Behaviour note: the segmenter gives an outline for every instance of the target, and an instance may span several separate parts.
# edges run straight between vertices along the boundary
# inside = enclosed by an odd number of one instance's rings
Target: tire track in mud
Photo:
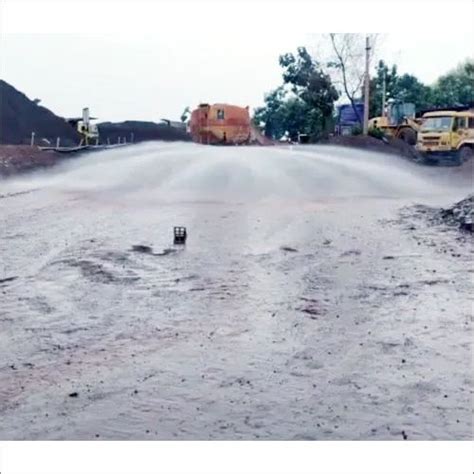
[[[5,199],[19,196],[27,194],[33,193],[40,190],[42,188],[33,188],[35,189],[30,189],[26,190],[9,192],[9,193],[0,194],[0,199]]]

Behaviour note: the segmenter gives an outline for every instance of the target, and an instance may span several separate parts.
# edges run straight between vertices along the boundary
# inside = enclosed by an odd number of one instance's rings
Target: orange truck
[[[239,107],[234,105],[224,104],[200,104],[197,109],[192,111],[189,127],[191,136],[195,142],[206,144],[227,144],[232,145],[249,144],[252,140],[252,129],[249,111],[248,107]]]

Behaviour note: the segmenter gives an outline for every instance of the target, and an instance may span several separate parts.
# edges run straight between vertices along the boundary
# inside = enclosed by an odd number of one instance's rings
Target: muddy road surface
[[[153,143],[94,154],[69,161],[52,170],[0,181],[0,439],[129,439],[429,440],[438,439],[463,440],[472,439],[472,241],[456,230],[429,225],[409,210],[413,204],[446,206],[468,195],[472,180],[452,170],[426,169],[393,156],[333,147],[229,148]],[[186,247],[173,247],[172,226],[186,225],[189,235]]]

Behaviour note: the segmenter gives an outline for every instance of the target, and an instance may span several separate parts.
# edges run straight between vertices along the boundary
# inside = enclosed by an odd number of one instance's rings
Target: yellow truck
[[[444,163],[454,165],[459,165],[473,156],[474,146],[474,109],[461,111],[449,110],[441,110],[424,113],[422,120],[422,124],[417,137],[416,149],[427,162],[438,163]]]

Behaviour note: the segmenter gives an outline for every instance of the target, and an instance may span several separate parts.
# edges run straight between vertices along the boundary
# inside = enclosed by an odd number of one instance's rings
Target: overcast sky
[[[164,117],[177,119],[186,105],[194,106],[201,102],[227,102],[254,107],[261,104],[264,93],[281,84],[281,70],[278,64],[278,54],[295,50],[300,44],[314,49],[320,34],[332,31],[368,31],[381,33],[377,55],[390,63],[396,62],[400,71],[414,74],[427,83],[433,83],[437,77],[472,55],[474,2],[458,1],[456,27],[446,23],[445,12],[457,2],[419,2],[399,0],[372,17],[362,15],[365,4],[372,13],[379,2],[364,3],[336,1],[331,3],[250,1],[232,2],[206,2],[116,1],[48,2],[0,1],[1,25],[0,76],[30,97],[42,99],[42,104],[63,116],[79,115],[83,106],[89,106],[93,115],[103,120],[158,120]],[[386,14],[393,6],[395,14]],[[421,24],[420,17],[430,21]]]

